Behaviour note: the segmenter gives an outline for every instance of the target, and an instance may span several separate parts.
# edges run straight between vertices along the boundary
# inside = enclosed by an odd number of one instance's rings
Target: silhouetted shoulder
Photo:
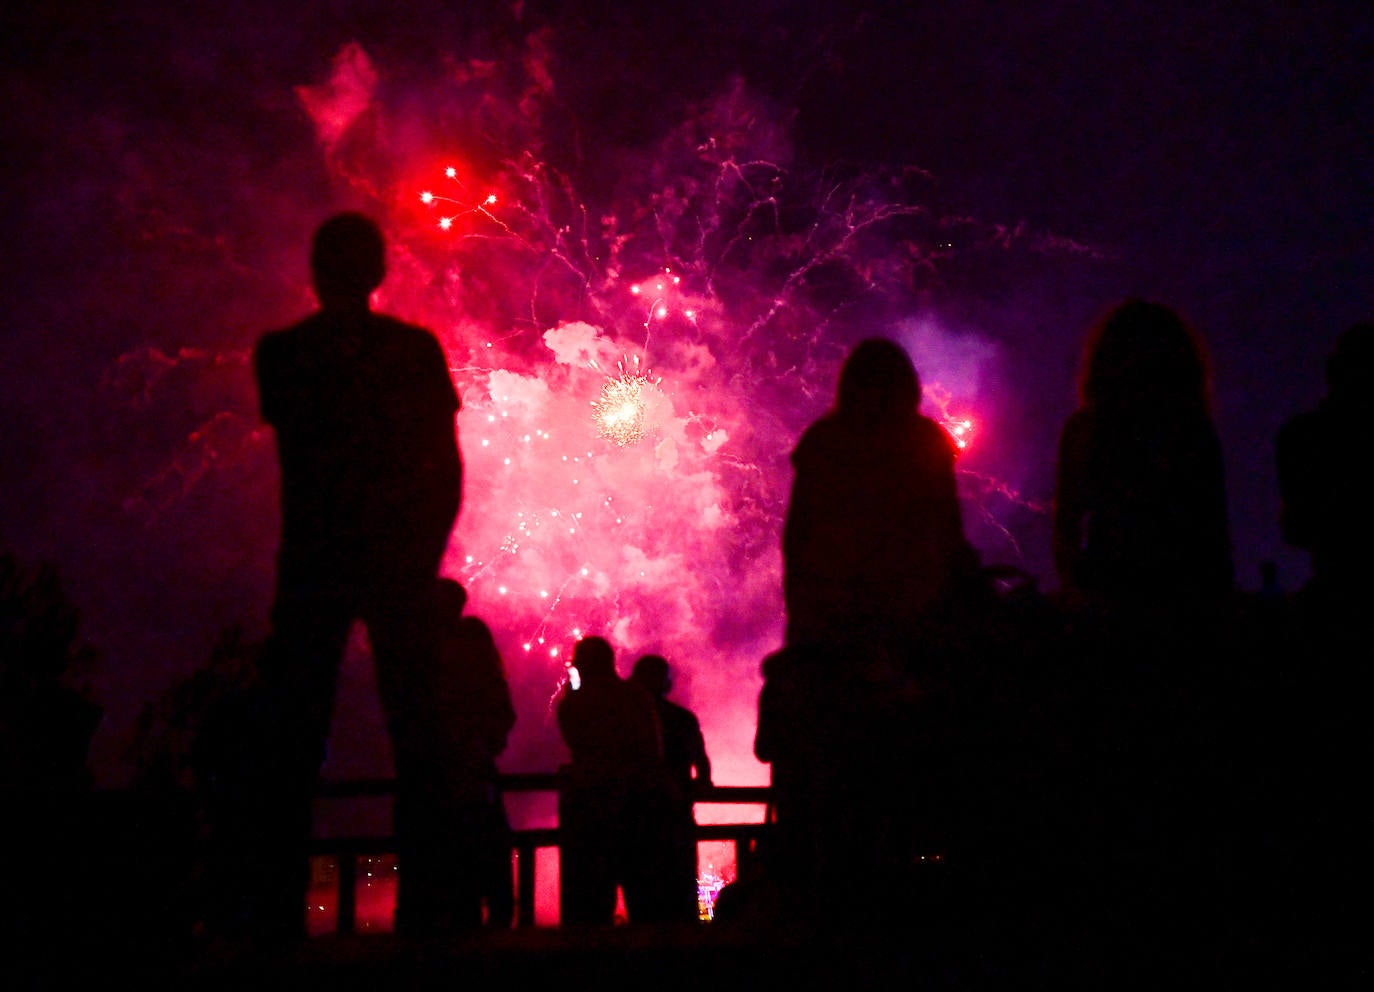
[[[460,408],[444,352],[436,336],[427,329],[380,314],[319,312],[288,328],[267,333],[258,341],[253,364],[259,382],[263,417],[273,423],[291,397],[318,391],[360,390],[410,396],[412,400],[425,398],[452,412]]]
[[[957,450],[948,432],[930,418],[917,414],[877,424],[855,423],[832,413],[816,421],[805,430],[793,451],[791,460],[795,468],[803,471],[814,466],[841,467],[874,459],[927,462],[936,465],[953,465]]]
[[[927,451],[952,465],[959,451],[954,440],[947,430],[930,418],[918,414],[911,428],[912,437],[922,449]]]

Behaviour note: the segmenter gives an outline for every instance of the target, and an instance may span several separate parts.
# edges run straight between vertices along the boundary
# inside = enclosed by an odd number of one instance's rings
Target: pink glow
[[[510,145],[484,156],[462,145],[463,129],[432,128],[378,103],[349,136],[355,159],[328,159],[343,180],[369,194],[391,242],[391,268],[377,305],[437,330],[464,404],[457,423],[466,469],[464,503],[443,569],[467,585],[471,610],[490,622],[504,651],[521,715],[504,767],[548,768],[562,758],[547,707],[566,675],[563,659],[577,637],[598,632],[615,644],[623,674],[640,652],[661,652],[676,666],[676,697],[699,712],[719,783],[766,783],[768,770],[751,756],[761,659],[779,644],[782,622],[779,537],[791,475],[787,456],[803,428],[829,405],[839,362],[857,336],[886,332],[906,343],[961,446],[972,436],[978,361],[945,361],[947,335],[918,316],[908,292],[918,273],[944,251],[911,174],[834,179],[793,168],[785,132],[761,118],[747,93],[734,89],[666,137],[644,182],[627,181],[615,201],[591,211],[567,176],[539,157],[538,101],[503,108],[496,89],[483,97],[481,114],[511,114]],[[314,95],[307,103],[325,147],[357,88],[338,84],[340,109]],[[434,92],[432,106],[451,122],[478,111],[460,93]],[[364,68],[353,51],[335,72],[356,79]],[[877,324],[857,305],[877,299],[885,316]],[[423,136],[400,148],[390,138],[398,133]]]

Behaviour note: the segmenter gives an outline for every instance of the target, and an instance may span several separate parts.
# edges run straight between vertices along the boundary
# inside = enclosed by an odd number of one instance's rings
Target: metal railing
[[[337,865],[337,933],[346,934],[354,931],[356,919],[356,894],[359,858],[395,853],[395,838],[389,832],[311,838],[309,855],[335,858]],[[511,830],[516,876],[516,928],[535,926],[536,849],[560,847],[560,830],[556,827],[516,828]],[[758,841],[770,827],[766,822],[697,824],[697,841],[721,841],[733,844],[737,871],[745,871],[758,852]],[[320,799],[337,800],[394,797],[395,779],[379,778],[323,782],[317,794]],[[771,791],[768,786],[712,786],[699,791],[694,800],[696,805],[713,804],[768,805]],[[537,792],[558,793],[560,777],[557,772],[504,773],[498,782],[503,793]]]

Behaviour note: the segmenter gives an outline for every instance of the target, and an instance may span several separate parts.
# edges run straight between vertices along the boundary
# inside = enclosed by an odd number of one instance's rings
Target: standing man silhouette
[[[655,702],[662,738],[664,761],[672,780],[671,805],[672,871],[652,880],[667,919],[682,922],[699,920],[697,823],[694,816],[695,800],[713,786],[711,766],[698,716],[693,711],[666,696],[672,684],[670,664],[661,654],[644,654],[634,662],[630,681],[643,687]]]
[[[429,867],[453,836],[443,821],[442,718],[432,705],[438,662],[435,578],[461,503],[462,467],[454,425],[459,403],[442,347],[430,331],[372,311],[369,299],[385,276],[385,243],[375,222],[349,211],[327,219],[314,234],[311,263],[319,310],[293,326],[262,336],[253,355],[262,417],[275,431],[281,483],[281,531],[271,635],[260,665],[257,704],[247,729],[249,753],[243,784],[247,821],[240,831],[262,873],[249,884],[266,887],[267,897],[246,907],[251,934],[291,937],[302,933],[311,801],[329,732],[338,672],[351,627],[357,620],[366,624],[397,770],[395,819],[400,876],[396,922],[398,932],[423,933],[437,925]]]

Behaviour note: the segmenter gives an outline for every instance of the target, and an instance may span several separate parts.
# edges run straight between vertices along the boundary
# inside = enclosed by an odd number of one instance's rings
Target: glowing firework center
[[[652,380],[644,374],[624,371],[623,363],[619,374],[610,378],[603,384],[599,397],[592,403],[598,435],[622,447],[638,444],[660,421],[661,407],[667,401],[659,388],[660,380]]]

